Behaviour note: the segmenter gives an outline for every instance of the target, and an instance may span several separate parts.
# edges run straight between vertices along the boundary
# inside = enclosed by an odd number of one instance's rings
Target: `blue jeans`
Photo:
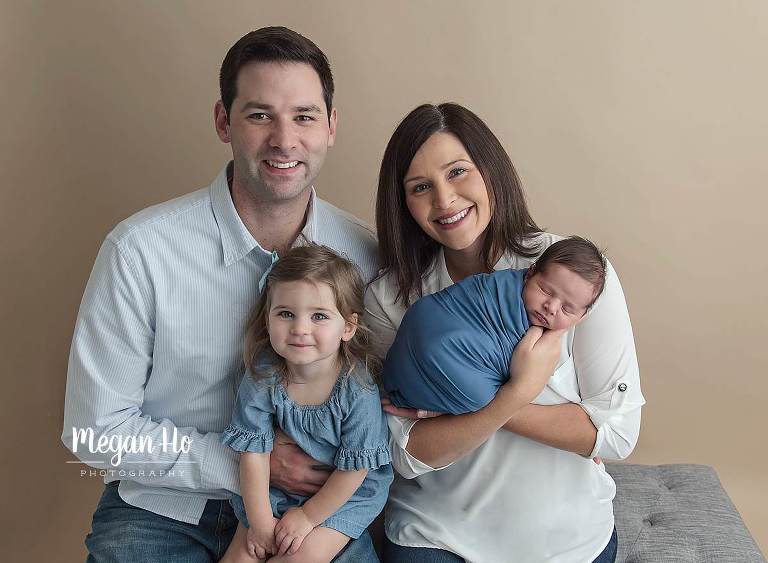
[[[177,521],[125,503],[118,494],[118,481],[107,485],[93,516],[92,530],[84,540],[89,553],[86,563],[214,563],[222,557],[234,535],[238,522],[228,501],[209,500],[198,525]],[[334,563],[379,563],[370,536],[366,531],[361,537],[353,541],[334,559]]]
[[[383,559],[385,563],[463,563],[464,559],[453,553],[443,550],[431,548],[406,547],[395,544],[385,537],[384,544]],[[615,528],[608,544],[601,554],[592,563],[614,563],[617,551],[617,533]]]

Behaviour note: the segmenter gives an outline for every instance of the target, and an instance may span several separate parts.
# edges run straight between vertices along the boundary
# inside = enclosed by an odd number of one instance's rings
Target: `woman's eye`
[[[539,286],[539,289],[546,295],[551,295],[551,293],[541,286]]]
[[[322,313],[314,313],[312,316],[312,320],[315,321],[320,321],[328,319],[328,316]]]
[[[572,315],[573,313],[572,311],[565,307],[563,307],[561,308],[564,313],[568,315]]]
[[[416,194],[421,193],[427,189],[428,188],[428,184],[417,184],[419,185],[415,185],[412,189],[412,193]]]
[[[458,176],[468,171],[464,168],[458,167],[453,169],[449,172],[448,178],[452,178]]]
[[[293,317],[293,315],[291,312],[287,311],[281,311],[277,313],[277,316],[284,319],[288,319]]]

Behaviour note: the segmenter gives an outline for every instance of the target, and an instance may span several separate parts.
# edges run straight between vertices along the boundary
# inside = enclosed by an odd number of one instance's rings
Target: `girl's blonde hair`
[[[365,287],[357,267],[348,260],[340,256],[328,247],[311,243],[305,246],[295,247],[278,260],[267,275],[261,296],[247,323],[243,358],[244,364],[255,380],[269,377],[276,366],[282,379],[288,375],[286,361],[272,350],[268,330],[268,317],[271,306],[271,295],[277,283],[297,281],[328,285],[333,292],[336,307],[345,321],[354,323],[357,328],[353,338],[346,342],[342,341],[340,347],[342,365],[346,370],[347,375],[354,372],[356,366],[360,363],[376,382],[381,368],[380,362],[370,351],[370,332],[363,322],[364,306],[363,298]],[[277,364],[267,366],[259,361],[264,352],[271,352]],[[361,380],[366,373],[360,373]],[[358,319],[353,320],[354,313]]]

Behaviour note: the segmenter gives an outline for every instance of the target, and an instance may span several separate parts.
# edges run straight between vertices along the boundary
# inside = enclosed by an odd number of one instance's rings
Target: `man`
[[[150,562],[181,561],[192,563],[217,561],[226,549],[238,524],[226,499],[239,489],[237,455],[219,443],[219,434],[229,422],[241,365],[242,338],[247,315],[257,298],[259,281],[275,256],[304,241],[320,242],[348,256],[369,280],[376,272],[376,242],[370,230],[356,219],[316,197],[312,186],[335,139],[337,114],[332,105],[333,81],[327,58],[314,43],[289,29],[272,27],[248,33],[229,50],[220,69],[221,98],[214,107],[215,129],[221,141],[231,144],[233,159],[209,187],[145,210],[122,222],[108,235],[99,252],[81,304],[70,355],[62,441],[83,461],[106,472],[107,486],[94,515],[91,532],[86,539],[90,561]],[[306,494],[316,492],[329,473],[284,439],[273,451],[273,482],[283,488]],[[337,561],[377,561],[367,533],[338,556]]]

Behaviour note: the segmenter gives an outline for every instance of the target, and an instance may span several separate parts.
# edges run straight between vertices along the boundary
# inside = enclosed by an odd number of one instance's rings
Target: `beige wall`
[[[268,24],[285,24],[309,36],[325,50],[333,63],[338,89],[339,137],[317,185],[322,196],[371,221],[376,174],[384,146],[398,119],[420,102],[456,100],[476,110],[500,136],[523,177],[535,218],[552,232],[585,234],[605,245],[622,278],[633,320],[646,398],[641,440],[631,460],[642,463],[697,462],[714,466],[764,551],[768,549],[768,498],[765,401],[768,392],[765,334],[768,305],[766,252],[762,244],[768,195],[768,6],[765,2],[669,1],[307,2],[93,2],[5,2],[0,9],[0,109],[0,227],[3,274],[0,278],[1,338],[3,353],[2,539],[7,561],[82,560],[82,541],[101,487],[96,480],[82,479],[59,440],[67,354],[78,304],[100,241],[117,221],[144,207],[209,184],[229,154],[211,127],[218,67],[229,45],[247,31]]]

